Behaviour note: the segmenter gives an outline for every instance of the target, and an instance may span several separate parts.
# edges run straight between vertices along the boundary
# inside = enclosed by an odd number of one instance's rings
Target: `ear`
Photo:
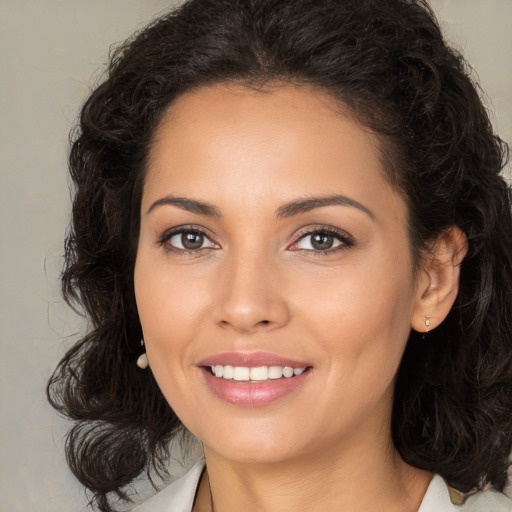
[[[452,307],[457,295],[459,287],[460,265],[466,254],[468,248],[466,236],[456,227],[452,227],[445,231],[436,239],[428,253],[424,258],[417,282],[416,299],[411,320],[411,328],[418,332],[427,332],[435,328],[445,319]]]

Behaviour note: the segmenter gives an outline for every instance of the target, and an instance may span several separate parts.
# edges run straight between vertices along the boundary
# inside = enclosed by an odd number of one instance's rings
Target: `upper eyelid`
[[[306,228],[302,231],[298,233],[294,243],[304,237],[310,235],[318,233],[327,233],[331,235],[336,236],[343,240],[347,241],[354,242],[354,238],[351,234],[344,230],[337,228],[325,226],[317,226],[319,227]]]
[[[206,229],[202,227],[193,225],[180,225],[164,230],[162,234],[159,236],[159,240],[168,239],[177,234],[185,232],[192,232],[199,233],[203,235],[211,241],[214,242],[212,234]]]

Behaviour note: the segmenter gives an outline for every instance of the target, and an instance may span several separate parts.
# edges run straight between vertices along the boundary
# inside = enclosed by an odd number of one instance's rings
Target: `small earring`
[[[136,363],[138,367],[142,369],[146,369],[147,368],[149,364],[146,352],[143,352],[138,358]],[[141,339],[141,346],[144,347],[144,341],[145,340]]]
[[[422,340],[425,340],[427,334],[429,333],[430,329],[430,321],[431,317],[428,315],[425,316],[425,321],[426,331],[424,332],[423,333],[421,337]]]

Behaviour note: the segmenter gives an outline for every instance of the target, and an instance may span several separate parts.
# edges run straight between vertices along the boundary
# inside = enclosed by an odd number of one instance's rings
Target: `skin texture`
[[[307,87],[284,85],[260,93],[242,86],[210,86],[183,95],[172,104],[155,135],[143,191],[140,235],[135,272],[135,291],[150,366],[165,397],[183,422],[204,443],[209,482],[201,485],[195,510],[210,510],[210,485],[216,511],[253,510],[278,512],[306,508],[310,511],[351,510],[417,510],[432,475],[406,465],[391,446],[390,424],[394,378],[411,328],[424,332],[427,315],[432,330],[445,318],[457,294],[458,264],[465,251],[465,238],[454,228],[439,238],[421,270],[414,272],[407,233],[407,212],[404,200],[388,183],[379,153],[379,139],[343,113],[328,96]],[[309,364],[308,376],[295,391],[262,407],[239,407],[218,398],[206,385],[199,361],[222,352],[253,353],[260,350]],[[287,216],[275,214],[288,203],[313,197],[329,197],[342,194],[354,204],[334,204]],[[169,236],[169,230],[180,226],[206,233],[202,248],[188,252],[180,249],[181,234]],[[325,229],[339,231],[332,250],[314,250],[309,233]],[[193,212],[164,200],[169,197],[190,199],[214,206],[214,215]]]

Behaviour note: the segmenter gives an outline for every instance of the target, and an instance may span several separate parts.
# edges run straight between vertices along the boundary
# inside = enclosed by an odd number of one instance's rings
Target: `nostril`
[[[248,322],[246,323],[242,320],[238,319],[234,319],[233,323],[228,320],[220,320],[218,325],[223,328],[234,328],[238,332],[244,332],[248,333],[250,332],[254,332],[260,329],[266,329],[271,327],[273,323],[271,320],[262,320],[255,323]]]

